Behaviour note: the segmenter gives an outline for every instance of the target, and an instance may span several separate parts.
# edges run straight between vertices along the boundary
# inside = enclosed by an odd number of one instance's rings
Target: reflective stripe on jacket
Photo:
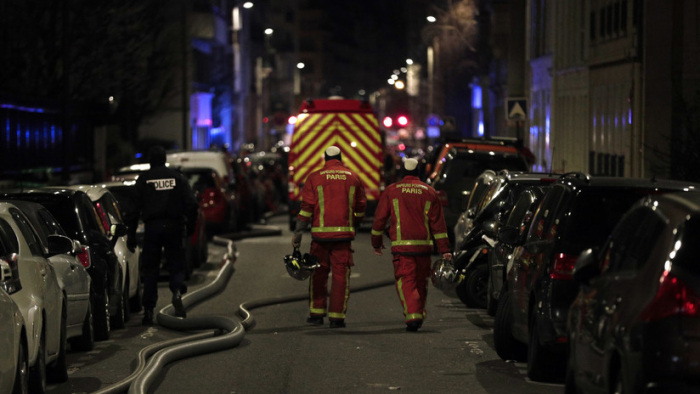
[[[389,229],[392,253],[405,254],[428,254],[433,252],[433,239],[440,253],[446,253],[450,251],[450,247],[442,208],[435,190],[421,181],[416,176],[406,176],[399,182],[390,185],[383,193],[378,204],[372,229],[372,247],[381,248],[383,244],[383,232],[386,227],[387,221],[391,220]]]
[[[352,240],[355,236],[355,224],[359,223],[364,216],[367,203],[363,184],[358,176],[338,160],[328,160],[322,169],[311,173],[307,178],[302,191],[302,201],[298,219],[311,223],[312,239],[319,241],[331,241]]]

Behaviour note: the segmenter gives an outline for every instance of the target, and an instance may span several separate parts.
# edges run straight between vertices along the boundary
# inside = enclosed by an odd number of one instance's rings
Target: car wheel
[[[527,346],[515,339],[512,333],[512,329],[513,325],[510,299],[511,293],[506,291],[501,294],[496,313],[494,324],[494,346],[497,353],[501,359],[508,360],[525,361],[527,358]]]
[[[469,273],[466,282],[466,291],[465,295],[466,299],[466,305],[471,308],[476,308],[483,309],[487,307],[488,268],[485,264],[480,264]]]
[[[487,304],[486,308],[487,310],[487,314],[491,316],[495,316],[498,304],[498,300],[494,297],[493,298],[493,293],[492,284],[490,278],[489,279],[487,285]]]
[[[573,346],[575,346],[572,342],[571,338],[569,338],[569,354],[566,371],[565,380],[565,394],[579,394],[579,391],[576,386],[575,375],[575,364],[574,362],[575,358],[574,353]]]
[[[21,339],[19,344],[18,353],[17,368],[15,377],[14,386],[12,394],[29,394],[29,370],[27,352],[27,345],[24,339]]]
[[[94,329],[94,324],[92,310],[92,304],[93,303],[89,302],[82,328],[82,335],[78,337],[73,338],[69,341],[71,346],[72,350],[79,351],[89,351],[93,349],[94,345],[95,336]]]
[[[129,300],[130,308],[130,312],[140,312],[142,308],[143,283],[139,275],[137,278],[137,283],[136,294]]]
[[[109,339],[111,329],[109,311],[109,297],[106,286],[97,290],[96,294],[94,294],[93,301],[92,310],[94,322],[94,336],[95,340],[100,341]]]
[[[45,346],[45,337],[43,329],[40,337],[35,365],[30,368],[29,375],[30,392],[35,393],[42,394],[46,393],[46,373],[47,375],[45,359],[46,355]]]
[[[550,382],[560,377],[566,371],[561,367],[566,364],[566,360],[559,354],[555,353],[543,346],[540,342],[537,327],[538,314],[533,310],[530,315],[529,338],[527,363],[527,370],[528,378],[533,381]]]
[[[64,303],[61,321],[61,331],[60,336],[59,353],[57,358],[47,369],[47,376],[48,380],[54,383],[61,383],[68,380],[66,353],[67,342],[66,325],[66,306]]]
[[[114,294],[115,299],[117,304],[116,307],[116,313],[111,316],[111,324],[112,328],[116,329],[120,329],[125,327],[124,304],[124,290],[123,288],[119,294]],[[117,281],[121,282],[121,276]]]

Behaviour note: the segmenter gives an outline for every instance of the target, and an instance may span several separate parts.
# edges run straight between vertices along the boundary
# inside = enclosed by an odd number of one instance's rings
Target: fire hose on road
[[[172,315],[174,308],[171,303],[160,310],[156,318],[160,326],[174,330],[185,331],[212,330],[205,332],[160,342],[142,349],[138,355],[138,364],[133,373],[121,381],[97,391],[92,394],[111,394],[122,393],[128,390],[128,394],[146,394],[165,365],[181,359],[236,347],[244,340],[245,332],[255,328],[256,322],[250,310],[266,306],[308,300],[308,293],[297,295],[276,297],[245,302],[239,305],[237,314],[242,320],[221,316],[200,316],[183,319]],[[209,284],[182,297],[185,310],[223,291],[231,277],[237,252],[232,241],[224,238],[214,237],[214,243],[227,247],[223,260],[223,264],[216,278]],[[386,280],[354,288],[352,292],[364,291],[395,284],[393,280]]]

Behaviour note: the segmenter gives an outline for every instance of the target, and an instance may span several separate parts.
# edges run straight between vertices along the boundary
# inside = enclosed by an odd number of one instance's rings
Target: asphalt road
[[[253,310],[257,324],[238,347],[179,361],[167,366],[150,392],[159,393],[360,393],[398,391],[412,393],[543,393],[563,393],[563,385],[531,383],[525,376],[526,364],[501,361],[493,349],[493,319],[483,310],[468,310],[458,299],[449,297],[431,286],[428,298],[428,317],[419,333],[406,332],[400,303],[394,286],[385,286],[360,292],[352,292],[352,288],[393,279],[390,253],[378,258],[372,253],[369,232],[363,231],[353,244],[355,265],[351,275],[351,291],[345,329],[335,329],[307,325],[308,303],[303,301],[265,307]],[[235,241],[240,256],[225,291],[187,311],[189,316],[216,314],[235,317],[239,305],[247,301],[272,297],[307,294],[307,283],[289,278],[281,258],[291,252],[291,233],[286,229],[287,217],[272,218],[271,223],[282,229],[282,236],[248,238]],[[139,324],[142,314],[134,314],[124,330],[113,331],[111,340],[97,343],[94,351],[86,353],[69,353],[69,381],[48,387],[50,394],[88,393],[108,386],[128,376],[136,366],[136,357],[140,349],[153,343],[186,335],[157,326],[144,327]],[[210,282],[219,270],[223,248],[212,245],[208,264],[202,267],[190,282],[191,290]],[[159,308],[166,305],[170,298],[166,282],[161,282]],[[308,233],[304,236],[302,251],[308,251],[310,237]]]

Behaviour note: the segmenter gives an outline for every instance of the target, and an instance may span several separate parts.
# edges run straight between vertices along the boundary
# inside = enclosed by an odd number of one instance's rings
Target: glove
[[[301,245],[302,236],[302,232],[296,232],[293,234],[292,241],[292,245],[295,249],[299,249]]]
[[[382,246],[378,248],[374,248],[374,254],[378,256],[382,256],[383,254],[382,249],[385,249],[384,245],[380,245]]]

